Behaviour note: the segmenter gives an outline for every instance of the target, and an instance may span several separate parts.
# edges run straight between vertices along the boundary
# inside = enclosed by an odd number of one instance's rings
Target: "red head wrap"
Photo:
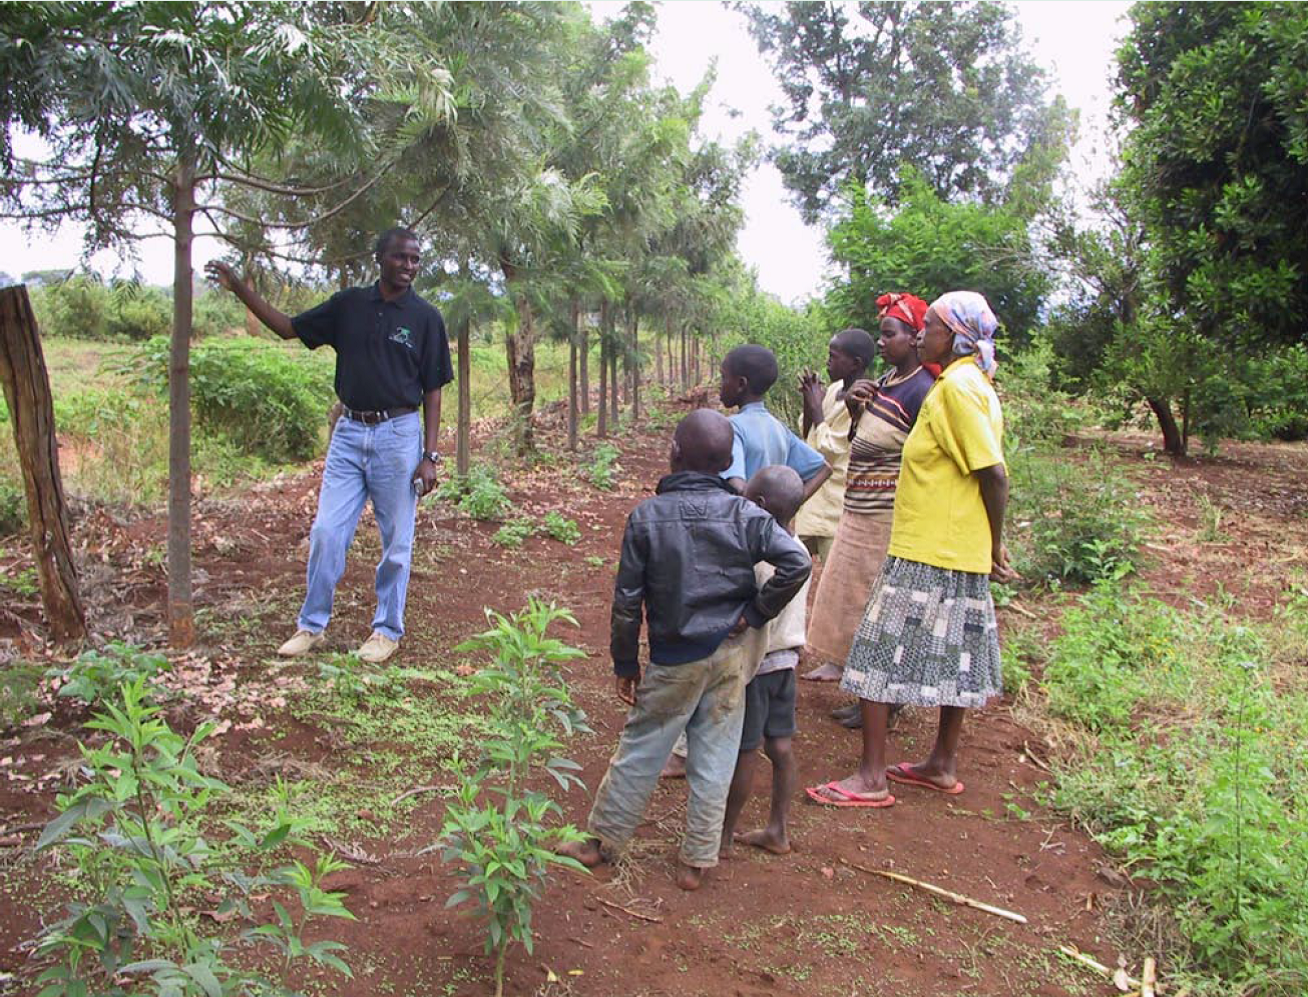
[[[904,322],[916,331],[921,331],[924,326],[925,315],[929,307],[927,302],[911,294],[903,293],[888,293],[877,298],[878,318],[891,317]]]

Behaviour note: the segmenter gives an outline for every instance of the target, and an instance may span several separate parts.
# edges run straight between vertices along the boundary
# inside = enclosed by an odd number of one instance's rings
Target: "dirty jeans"
[[[681,861],[690,867],[707,868],[717,865],[727,794],[737,758],[744,710],[743,679],[745,648],[740,637],[727,640],[712,656],[690,663],[672,666],[649,664],[636,693],[636,704],[629,712],[617,749],[596,795],[589,821],[589,829],[608,851],[620,852],[627,844],[644,815],[650,797],[677,738],[684,730],[690,745],[686,776],[689,790],[685,835],[680,852]]]
[[[416,498],[411,484],[422,455],[423,429],[419,413],[414,412],[370,426],[344,416],[337,421],[325,462],[317,514],[311,530],[306,597],[298,619],[298,628],[315,633],[321,632],[330,620],[335,588],[345,568],[346,556],[365,502],[371,500],[382,543],[382,554],[376,570],[375,587],[378,602],[372,628],[395,641],[404,634],[403,620],[415,528]]]

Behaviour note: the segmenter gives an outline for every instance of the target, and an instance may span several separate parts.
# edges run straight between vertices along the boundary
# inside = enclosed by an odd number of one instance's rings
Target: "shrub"
[[[620,452],[616,446],[608,442],[600,444],[595,450],[590,463],[584,472],[586,479],[596,487],[606,490],[611,490],[615,487],[618,467],[617,461],[620,456]]]
[[[493,628],[455,648],[460,651],[485,650],[493,652],[496,660],[472,679],[473,691],[489,697],[489,731],[482,741],[482,755],[476,770],[465,774],[456,796],[448,805],[442,837],[445,861],[455,862],[464,887],[450,897],[447,907],[472,902],[475,914],[486,923],[486,952],[495,954],[496,996],[502,995],[506,954],[516,941],[530,954],[533,948],[532,907],[543,891],[550,865],[560,865],[585,873],[581,864],[554,851],[563,842],[582,840],[582,835],[572,826],[551,827],[545,822],[562,814],[562,808],[545,794],[530,787],[533,775],[548,774],[565,790],[581,781],[575,774],[580,765],[559,755],[564,746],[561,737],[588,730],[583,713],[573,705],[559,666],[566,660],[583,657],[585,653],[545,635],[550,625],[560,619],[577,625],[570,612],[532,599],[525,610],[508,617],[487,610]]]
[[[208,290],[195,296],[193,307],[193,333],[196,338],[201,338],[221,335],[233,330],[244,330],[246,313],[244,306],[235,295],[225,291]]]
[[[451,476],[442,481],[437,490],[438,497],[443,500],[456,503],[461,510],[474,519],[483,520],[495,520],[503,516],[510,508],[509,498],[494,469],[487,465],[478,464],[472,466],[466,476]]]
[[[567,518],[557,511],[552,510],[544,516],[540,529],[548,536],[569,546],[573,546],[581,541],[581,533],[580,529],[575,521]]]
[[[0,475],[0,537],[19,533],[26,527],[26,498],[24,489],[21,483]]]
[[[62,281],[35,288],[31,292],[32,305],[42,334],[94,340],[143,340],[167,334],[171,327],[172,313],[171,296],[166,290],[132,281],[117,281],[108,286],[94,274],[79,274]]]
[[[1103,452],[1089,451],[1084,461],[1071,460],[1067,453],[1028,444],[1008,449],[1008,465],[1011,484],[1008,517],[1011,527],[1006,533],[1017,569],[1026,579],[1087,584],[1116,571],[1119,566],[1133,567],[1138,554],[1140,532],[1148,517],[1138,504],[1135,487]]]
[[[524,518],[511,519],[500,527],[492,537],[492,542],[503,547],[518,548],[535,533],[535,528],[530,519]]]
[[[202,431],[225,435],[246,453],[258,455],[272,461],[290,461],[311,458],[319,447],[325,411],[334,397],[330,369],[311,359],[299,363],[281,346],[259,340],[245,338],[202,342],[192,347],[190,379],[193,411]],[[167,386],[169,345],[166,339],[154,338],[142,346],[122,365],[142,382],[163,394]]]
[[[140,683],[143,701],[154,703],[166,698],[164,691],[154,684],[160,675],[170,670],[171,664],[161,655],[153,654],[121,642],[112,642],[103,649],[84,652],[68,666],[50,668],[45,677],[59,681],[58,697],[78,698],[88,705],[95,706],[118,700],[124,685]]]

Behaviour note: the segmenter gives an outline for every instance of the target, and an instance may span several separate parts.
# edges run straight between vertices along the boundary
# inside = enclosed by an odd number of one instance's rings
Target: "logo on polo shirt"
[[[389,339],[405,346],[411,349],[415,349],[414,345],[411,340],[412,331],[405,327],[399,327],[390,335]]]

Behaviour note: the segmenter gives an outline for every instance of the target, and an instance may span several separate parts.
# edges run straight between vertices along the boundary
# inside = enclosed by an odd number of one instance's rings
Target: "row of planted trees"
[[[38,223],[82,222],[89,248],[122,247],[153,234],[168,234],[175,248],[170,386],[169,623],[174,645],[191,643],[189,351],[193,328],[193,244],[197,237],[216,237],[256,283],[286,268],[304,268],[344,285],[371,277],[374,233],[396,222],[418,229],[429,249],[425,291],[440,302],[459,348],[460,465],[466,467],[471,328],[482,321],[502,321],[517,446],[532,450],[537,342],[546,334],[567,340],[574,360],[568,435],[573,444],[591,393],[578,389],[598,373],[600,434],[608,432],[624,387],[634,413],[640,411],[642,371],[651,360],[674,367],[685,384],[698,360],[697,335],[715,327],[724,300],[753,290],[732,249],[742,220],[737,194],[755,154],[750,141],[730,148],[696,135],[711,79],[687,95],[652,82],[646,44],[656,23],[652,4],[632,3],[601,25],[578,3],[225,3],[181,5],[55,4],[9,5],[0,10],[0,65],[14,85],[0,97],[3,216]],[[589,371],[592,335],[600,337],[599,372]]]

